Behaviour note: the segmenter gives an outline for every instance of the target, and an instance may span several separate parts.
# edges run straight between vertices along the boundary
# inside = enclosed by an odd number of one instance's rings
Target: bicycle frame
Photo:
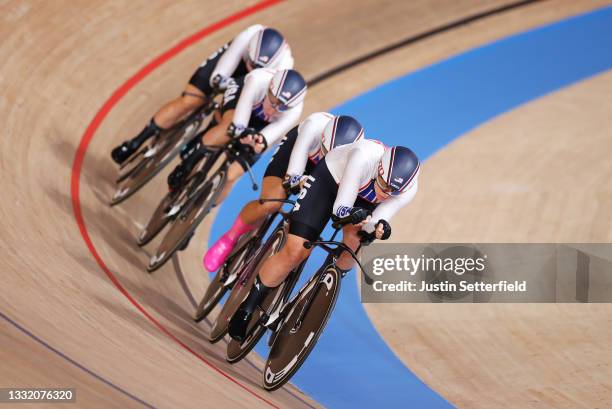
[[[252,186],[253,190],[257,190],[258,186],[255,181],[251,166],[237,154],[235,147],[240,137],[230,138],[230,141],[224,145],[206,145],[206,149],[210,151],[211,156],[205,159],[202,166],[197,172],[193,174],[191,178],[194,182],[190,185],[186,191],[183,190],[178,194],[177,199],[182,197],[183,191],[186,194],[185,203],[181,208],[179,216],[187,214],[199,193],[201,188],[207,181],[212,179],[220,172],[227,171],[230,165],[237,160],[243,162],[252,181]],[[213,166],[218,160],[222,153],[225,153],[227,157],[216,172],[212,176],[208,177],[208,173]]]
[[[249,259],[244,263],[245,267],[237,279],[241,282],[247,280],[251,273],[253,267],[259,263],[258,257],[265,252],[265,245],[253,253]],[[289,213],[279,210],[279,211],[269,216],[267,220],[260,227],[261,235],[259,235],[260,244],[263,239],[264,235],[278,215],[280,215],[281,219],[274,229],[275,232],[281,225],[286,223]],[[276,202],[287,203],[292,205],[296,202],[286,199],[258,199],[259,203],[262,204],[268,202]]]
[[[337,260],[344,251],[347,251],[356,262],[360,269],[364,271],[363,267],[355,254],[360,251],[361,243],[355,252],[345,244],[334,239],[342,227],[341,225],[334,223],[333,226],[335,230],[330,240],[324,241],[323,240],[311,241],[304,243],[304,247],[308,249],[318,246],[331,255],[331,264],[321,266],[291,300],[282,305],[279,313],[279,317],[271,322],[267,322],[265,326],[270,327],[280,320],[284,319],[284,314],[291,309],[295,303],[309,288],[313,282],[321,281],[326,271],[331,267],[335,267]],[[318,288],[308,294],[308,298],[301,311],[296,321],[296,327],[300,326],[303,318],[307,313],[318,290]],[[294,270],[301,273],[308,259],[306,259]],[[329,246],[336,246],[334,249]],[[342,274],[341,278],[345,277]]]
[[[276,216],[276,214],[271,214],[266,219],[258,229],[251,239],[247,241],[244,245],[234,251],[233,254],[237,254],[246,246],[251,246],[251,248],[256,248],[260,246],[264,236],[272,224],[272,223]],[[243,267],[242,271],[248,266],[251,261],[252,256],[243,263]],[[227,260],[224,264],[227,264],[231,262],[233,255],[230,255]],[[230,273],[226,271],[227,277],[222,277],[223,280],[225,280],[229,277]],[[242,276],[242,272],[236,276],[239,278]],[[225,283],[226,286],[232,283]]]

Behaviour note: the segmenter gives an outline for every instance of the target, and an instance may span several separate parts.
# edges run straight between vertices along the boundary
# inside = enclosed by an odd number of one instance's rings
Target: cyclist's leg
[[[227,134],[227,130],[233,119],[235,109],[230,109],[222,112],[221,119],[215,126],[211,127],[208,131],[203,134],[202,139],[202,143],[205,145],[222,145],[226,144],[230,140]]]
[[[241,211],[230,229],[223,234],[208,250],[205,254],[203,261],[205,268],[209,271],[216,271],[225,261],[235,246],[242,235],[259,227],[267,215],[274,213],[280,209],[282,203],[276,202],[271,202],[260,204],[258,200],[253,200],[246,205]],[[261,198],[285,198],[286,195],[280,178],[271,176],[263,178]]]
[[[237,341],[242,342],[246,334],[248,324],[250,321],[253,313],[257,307],[273,289],[282,283],[291,271],[307,258],[311,251],[304,248],[303,243],[307,240],[299,236],[290,233],[283,248],[276,254],[264,261],[255,280],[254,284],[245,300],[242,303],[234,315],[230,320],[228,329],[229,335]]]
[[[212,272],[217,270],[225,261],[238,242],[242,235],[254,229],[255,227],[243,222],[241,218],[237,216],[231,228],[222,235],[206,252],[203,259],[203,264],[207,271]],[[232,189],[235,181],[245,172],[238,162],[234,162],[229,167],[225,186],[222,191],[215,204],[216,205],[222,202]]]
[[[337,192],[337,185],[324,160],[316,166],[299,196],[290,218],[289,233],[285,245],[278,253],[263,261],[253,287],[244,301],[231,319],[229,325],[229,334],[238,341],[243,340],[253,312],[270,291],[282,283],[293,269],[309,256],[311,250],[304,248],[304,242],[318,239],[329,218]]]
[[[182,162],[169,174],[167,180],[168,186],[171,191],[177,190],[181,186],[198,162],[205,157],[207,152],[206,145],[224,145],[229,139],[226,134],[226,130],[232,120],[234,111],[230,110],[225,112],[218,123],[208,128],[203,134],[199,135],[201,146],[194,141],[190,144],[195,146],[190,150],[188,155],[181,155]]]
[[[220,112],[221,117],[217,119],[217,124],[206,132],[203,137],[202,141],[204,145],[221,145],[225,144],[230,140],[227,134],[227,130],[233,120],[235,110],[243,88],[244,82],[244,78],[238,78],[230,82],[224,94]]]
[[[192,76],[183,93],[178,97],[168,102],[159,109],[149,122],[138,135],[113,149],[111,155],[114,161],[118,163],[122,163],[138,149],[147,139],[160,134],[160,132],[173,126],[181,119],[204,104],[214,91],[210,85],[210,76],[222,52],[217,52],[207,59],[196,71]],[[220,50],[224,50],[223,46]]]
[[[223,46],[209,57],[196,69],[185,88],[180,96],[162,106],[153,117],[156,124],[162,128],[166,129],[172,127],[180,120],[204,104],[215,92],[210,84],[210,78],[217,63],[223,53],[227,47]]]
[[[208,97],[199,89],[195,86],[191,84],[187,84],[183,93],[178,97],[168,102],[159,109],[153,117],[153,121],[162,129],[167,129],[173,126],[185,117],[200,107],[206,102]]]
[[[199,161],[206,156],[207,149],[205,145],[225,145],[229,140],[227,134],[227,130],[233,119],[237,101],[241,93],[244,82],[243,77],[230,82],[224,94],[223,102],[219,113],[215,113],[215,117],[214,124],[208,127],[201,137],[199,141],[204,145],[192,150],[194,154],[184,158],[182,163],[178,165],[168,177],[168,183],[170,190],[174,190],[181,186],[187,176]],[[190,82],[193,84],[201,84],[197,87],[203,87],[208,86],[208,82],[201,80],[208,77],[202,75],[198,76],[198,70]]]
[[[258,228],[267,216],[280,210],[282,203],[278,202],[271,202],[259,203],[259,200],[253,200],[246,205],[241,211],[239,216],[245,223]],[[282,185],[282,179],[274,176],[269,176],[263,178],[260,198],[265,199],[271,198],[278,199],[285,199],[287,198],[285,190]]]
[[[361,228],[360,226],[351,225],[347,225],[343,227],[343,243],[347,245],[351,250],[356,251],[359,246],[360,242],[360,238],[358,233]],[[347,252],[343,252],[341,256],[338,259],[336,264],[339,269],[347,271],[352,268],[354,264],[354,260]]]
[[[309,240],[294,234],[288,234],[286,243],[280,251],[264,261],[260,269],[259,276],[262,283],[267,287],[274,288],[281,284],[293,269],[295,268],[310,255],[311,249],[304,248],[304,243]]]
[[[304,242],[316,240],[323,230],[331,214],[338,187],[324,160],[317,165],[301,193],[290,216],[289,234],[286,243],[280,251],[263,262],[260,268],[253,287],[245,300],[230,321],[229,330],[230,336],[239,341],[244,338],[248,323],[255,309],[272,289],[280,285],[293,269],[309,256],[311,250],[304,248]]]
[[[264,285],[274,287],[280,284],[293,268],[300,264],[311,252],[303,247],[304,242],[317,240],[329,220],[337,193],[338,185],[327,167],[326,161],[322,160],[314,169],[298,198],[289,219],[290,223],[287,243],[278,253],[267,259],[260,269],[261,280]]]
[[[295,126],[280,142],[271,160],[266,169],[262,183],[261,199],[286,199],[287,195],[282,185],[283,179],[285,177],[291,156],[292,151],[298,134],[298,126]],[[259,203],[258,199],[248,203],[242,210],[239,217],[246,224],[257,227],[264,221],[267,216],[280,210],[282,203],[278,202],[273,202]]]

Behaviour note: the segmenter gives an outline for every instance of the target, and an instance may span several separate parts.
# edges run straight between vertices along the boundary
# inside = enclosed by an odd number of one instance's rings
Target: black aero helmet
[[[340,115],[335,117],[328,122],[323,132],[321,144],[324,154],[336,147],[352,143],[362,138],[364,134],[364,130],[361,124],[353,117],[344,115]]]
[[[268,95],[273,106],[280,111],[283,111],[298,105],[304,100],[307,90],[307,86],[306,82],[299,72],[293,69],[277,71],[271,81],[269,87]]]
[[[418,173],[420,167],[420,163],[418,158],[414,152],[408,148],[401,146],[387,147],[379,163],[379,174],[391,195],[396,195],[402,193],[406,188],[414,179]]]

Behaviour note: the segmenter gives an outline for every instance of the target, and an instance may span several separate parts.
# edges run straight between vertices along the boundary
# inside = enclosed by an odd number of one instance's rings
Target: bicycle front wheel
[[[228,279],[239,272],[244,266],[246,260],[253,246],[253,240],[249,240],[241,245],[239,243],[237,251],[229,257],[227,262],[217,272],[209,284],[203,297],[197,308],[194,319],[197,322],[202,321],[213,309],[223,297],[231,285],[227,283]]]
[[[334,266],[329,266],[319,279],[311,282],[305,291],[301,292],[286,316],[280,328],[272,346],[263,371],[263,387],[270,391],[278,389],[288,382],[301,366],[315,346],[326,325],[335,305],[340,288],[341,274]],[[316,292],[310,301],[312,291]]]
[[[221,169],[212,176],[210,180],[206,181],[192,199],[186,204],[184,209],[177,215],[158,248],[156,252],[151,258],[146,270],[153,272],[162,266],[177,250],[183,246],[185,240],[188,240],[197,227],[209,212],[225,185],[227,175],[225,170]]]
[[[169,192],[163,197],[147,223],[139,234],[137,241],[138,246],[143,246],[150,242],[167,224],[171,220],[171,216],[167,213],[174,200],[173,195]]]
[[[276,230],[268,239],[261,249],[258,249],[259,253],[245,266],[245,270],[241,272],[230,294],[213,325],[208,339],[213,343],[217,342],[224,337],[228,330],[229,321],[244,300],[248,295],[253,285],[258,272],[261,261],[266,259],[280,250],[284,244],[286,239],[286,231],[281,227]],[[254,314],[250,326],[259,319],[259,311]]]

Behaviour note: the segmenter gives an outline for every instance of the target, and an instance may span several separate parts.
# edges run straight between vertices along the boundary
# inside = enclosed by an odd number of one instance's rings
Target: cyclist
[[[232,41],[224,45],[207,58],[195,72],[180,96],[162,106],[140,133],[132,139],[124,142],[112,150],[111,157],[116,163],[121,164],[131,156],[146,140],[175,125],[178,121],[204,104],[218,91],[224,91],[233,78],[242,77],[256,68],[291,69],[294,63],[290,48],[282,35],[277,30],[257,24],[249,27],[236,36]]]
[[[337,147],[352,143],[362,138],[364,134],[363,128],[357,120],[349,116],[336,116],[323,112],[318,112],[310,115],[297,126],[287,133],[280,143],[265,172],[262,185],[261,198],[286,198],[290,192],[297,193],[308,175],[319,161],[331,150]],[[206,252],[203,262],[206,269],[211,272],[216,271],[225,261],[242,235],[247,232],[256,229],[265,219],[269,215],[279,210],[282,204],[278,202],[271,202],[261,203],[257,200],[253,200],[243,208],[230,229]]]
[[[168,184],[171,191],[177,190],[198,162],[210,152],[205,145],[221,145],[227,143],[230,137],[240,137],[240,159],[231,164],[228,170],[226,185],[216,204],[220,203],[227,195],[238,178],[259,159],[261,153],[278,142],[282,136],[298,123],[303,109],[303,103],[307,90],[306,82],[296,70],[284,70],[256,69],[243,78],[238,78],[230,82],[225,92],[221,109],[221,120],[192,141],[181,155],[183,161],[168,175]]]
[[[389,221],[398,210],[409,203],[415,195],[418,187],[419,160],[411,150],[402,146],[386,147],[381,142],[364,139],[353,144],[337,148],[331,152],[316,166],[305,185],[290,216],[289,234],[285,246],[276,254],[264,261],[252,289],[230,321],[228,334],[240,342],[244,339],[247,327],[253,312],[271,289],[280,285],[290,272],[309,256],[310,251],[303,246],[305,242],[317,240],[331,215],[346,224],[343,229],[343,242],[355,251],[360,242],[360,236],[367,240],[388,239],[392,233]],[[345,273],[352,268],[353,259],[345,252],[337,261],[337,267]]]

